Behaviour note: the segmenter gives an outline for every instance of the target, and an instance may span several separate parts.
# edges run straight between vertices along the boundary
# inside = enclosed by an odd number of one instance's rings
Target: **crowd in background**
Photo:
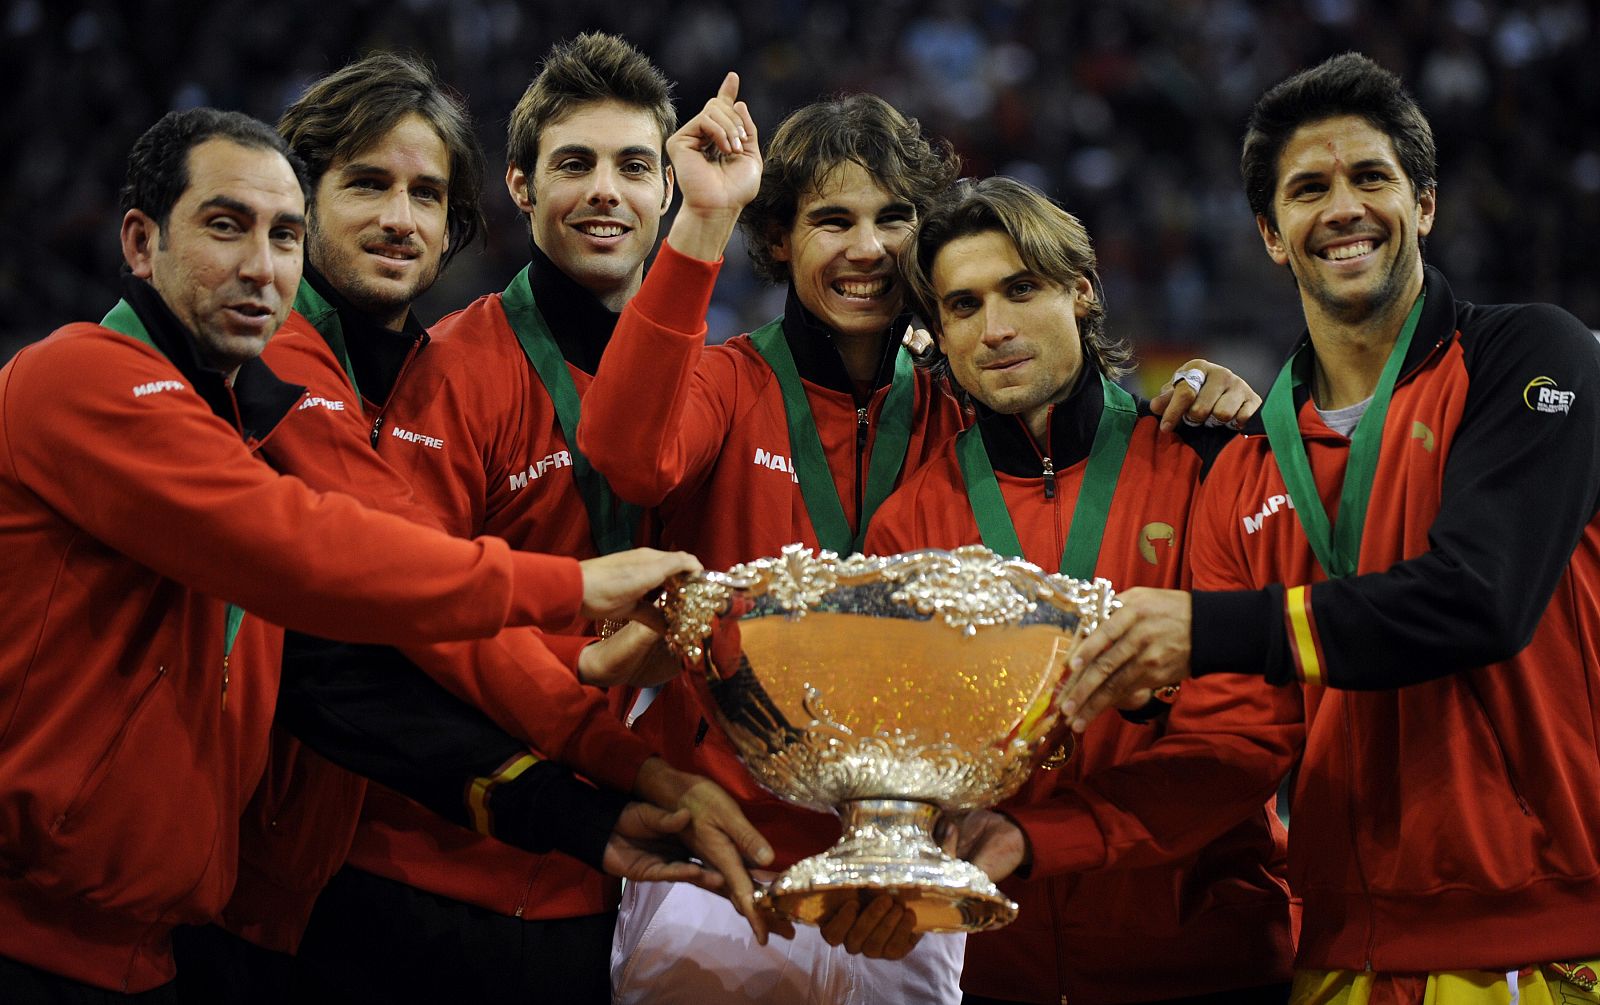
[[[499,286],[527,259],[526,234],[503,190],[504,121],[552,41],[592,28],[624,33],[674,77],[680,117],[692,116],[733,68],[760,127],[770,130],[794,107],[834,91],[873,90],[957,145],[969,175],[1010,174],[1038,185],[1084,219],[1097,241],[1113,329],[1133,339],[1155,380],[1195,352],[1229,364],[1264,387],[1300,320],[1290,278],[1268,262],[1245,204],[1237,169],[1239,135],[1251,101],[1270,84],[1339,50],[1360,49],[1399,73],[1414,90],[1438,133],[1440,225],[1425,251],[1467,300],[1552,300],[1600,328],[1600,70],[1600,14],[1585,0],[1382,0],[1099,0],[1077,3],[1025,0],[763,0],[757,3],[615,0],[346,0],[340,3],[171,0],[74,3],[4,0],[0,25],[9,180],[0,191],[0,360],[66,321],[98,318],[115,299],[118,262],[116,195],[131,141],[165,110],[203,104],[244,110],[272,122],[310,80],[373,48],[413,49],[427,56],[468,102],[489,157],[487,244],[459,256],[419,307],[428,322]],[[710,338],[727,338],[781,312],[782,292],[764,289],[732,248],[710,319]]]

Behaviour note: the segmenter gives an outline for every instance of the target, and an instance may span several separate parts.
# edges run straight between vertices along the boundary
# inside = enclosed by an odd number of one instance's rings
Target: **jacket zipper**
[[[863,501],[863,460],[866,449],[869,427],[869,409],[863,406],[856,410],[857,425],[856,432],[855,471],[855,528],[858,532],[864,529],[861,525]]]
[[[1051,425],[1053,418],[1053,405],[1047,412],[1046,443],[1041,451],[1035,443],[1035,449],[1040,453],[1042,488],[1046,501],[1055,501],[1052,510],[1055,544],[1057,555],[1064,549],[1064,543],[1060,515],[1060,506],[1057,496],[1056,474],[1052,454],[1053,450]],[[1030,431],[1029,439],[1032,443],[1032,436]]]
[[[1361,885],[1361,891],[1366,907],[1366,937],[1364,941],[1364,971],[1372,972],[1373,943],[1375,938],[1374,911],[1369,881],[1361,854],[1358,829],[1355,825],[1356,813],[1353,783],[1346,781],[1347,819],[1353,859]],[[1347,760],[1353,766],[1355,758],[1354,726],[1349,702],[1345,701],[1341,705],[1345,729]]]
[[[535,861],[528,875],[523,893],[516,906],[513,914],[515,918],[522,919],[540,875],[548,859],[548,856],[539,856]]]
[[[1067,880],[1060,876],[1047,879],[1048,902],[1050,911],[1052,932],[1056,933],[1055,945],[1056,959],[1055,975],[1060,1005],[1068,1005],[1068,997],[1065,976],[1068,970],[1068,957],[1060,914],[1060,902],[1066,899],[1063,889]]]
[[[379,408],[370,432],[370,444],[375,451],[379,445],[381,432],[389,403],[392,401],[406,373],[428,336],[424,333],[414,338],[412,345],[383,403]]]

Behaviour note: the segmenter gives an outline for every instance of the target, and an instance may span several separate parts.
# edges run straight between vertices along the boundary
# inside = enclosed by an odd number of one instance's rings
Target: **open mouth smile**
[[[1317,257],[1330,262],[1347,262],[1362,258],[1374,252],[1382,242],[1371,237],[1358,240],[1325,247],[1316,252]]]
[[[609,221],[588,221],[572,225],[574,229],[589,237],[605,239],[621,237],[630,232],[630,228],[622,224]]]
[[[892,284],[888,276],[869,279],[841,279],[833,281],[830,286],[833,292],[842,297],[853,300],[873,300],[883,297],[890,289]]]

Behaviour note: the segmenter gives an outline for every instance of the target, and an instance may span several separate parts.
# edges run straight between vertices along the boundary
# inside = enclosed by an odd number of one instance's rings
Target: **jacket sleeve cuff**
[[[1265,677],[1272,684],[1287,684],[1291,678],[1282,653],[1281,586],[1254,591],[1197,591],[1192,594],[1191,667],[1195,677],[1211,673],[1239,673]]]
[[[630,731],[621,736],[610,736],[609,731],[605,741],[605,751],[596,751],[597,756],[586,759],[592,764],[597,763],[605,765],[603,771],[586,773],[598,783],[623,792],[632,792],[635,788],[639,772],[644,762],[658,754],[646,740]]]
[[[1028,878],[1035,879],[1095,869],[1103,865],[1106,858],[1105,841],[1094,815],[1073,796],[1064,792],[1043,803],[1028,806],[1006,807],[1004,812],[1021,828],[1031,848],[1032,863],[1028,870]]]
[[[598,641],[598,637],[585,635],[571,635],[555,633],[545,633],[541,639],[554,656],[565,666],[577,673],[579,660],[582,652],[587,646]]]
[[[513,567],[511,607],[505,623],[507,627],[536,626],[554,631],[569,627],[579,620],[583,595],[583,578],[579,562],[573,558],[513,550],[511,552]]]
[[[669,243],[663,242],[661,249],[648,271],[646,280],[628,306],[654,325],[687,335],[703,337],[706,329],[706,319],[721,262],[707,262],[686,256],[673,249]]]
[[[556,850],[567,854],[597,869],[601,868],[606,845],[629,798],[622,794],[595,788],[551,762],[542,761],[517,778],[496,788],[489,805],[492,822],[490,832],[498,839],[525,850],[540,853]]]

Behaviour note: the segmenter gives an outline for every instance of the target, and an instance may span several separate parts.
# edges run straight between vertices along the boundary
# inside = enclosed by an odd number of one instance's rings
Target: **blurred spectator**
[[[375,47],[421,51],[468,100],[491,156],[491,191],[499,191],[505,116],[551,41],[590,28],[623,32],[677,77],[680,97],[711,92],[727,67],[737,68],[759,124],[771,126],[799,104],[838,90],[875,90],[957,144],[972,174],[1012,172],[1064,201],[1100,239],[1107,289],[1124,332],[1153,359],[1196,346],[1264,386],[1298,315],[1290,280],[1268,264],[1239,190],[1236,148],[1248,106],[1268,83],[1347,47],[1363,50],[1403,75],[1433,119],[1446,172],[1440,186],[1441,237],[1427,251],[1469,300],[1553,300],[1600,328],[1600,285],[1591,280],[1600,249],[1600,75],[1592,70],[1600,17],[1584,0],[1455,0],[1445,3],[1314,0],[1271,4],[1234,0],[1120,0],[1070,5],[1038,0],[774,0],[736,5],[707,0],[517,4],[516,0],[428,0],[258,3],[228,0],[57,3],[44,0],[0,0],[0,52],[8,79],[3,135],[11,137],[0,204],[0,360],[64,322],[114,302],[114,200],[126,147],[167,108],[213,102],[274,120],[307,80]],[[494,210],[486,247],[464,254],[420,306],[430,321],[489,289],[527,257],[509,202]],[[712,317],[713,340],[759,324],[779,311],[731,248]]]

